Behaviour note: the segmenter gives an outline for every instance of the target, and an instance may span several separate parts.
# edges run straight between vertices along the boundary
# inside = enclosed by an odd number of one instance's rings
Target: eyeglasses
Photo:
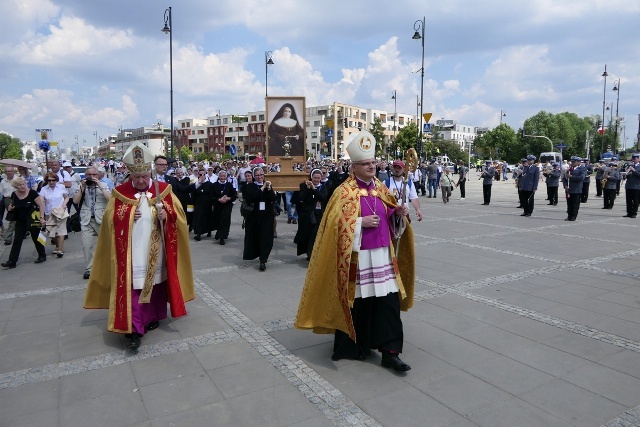
[[[168,166],[168,164],[166,163],[156,163],[156,166]]]

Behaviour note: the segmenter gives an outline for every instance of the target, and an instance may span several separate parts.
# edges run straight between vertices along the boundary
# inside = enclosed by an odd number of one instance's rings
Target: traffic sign
[[[423,116],[425,122],[428,123],[431,117],[432,117],[432,113],[424,113]]]
[[[229,147],[229,151],[232,156],[234,156],[236,153],[236,146],[233,144],[232,143]]]
[[[431,132],[431,124],[429,123],[423,123],[423,132]]]
[[[557,148],[562,149],[569,147],[567,146],[569,145],[563,144],[559,144],[554,146]]]

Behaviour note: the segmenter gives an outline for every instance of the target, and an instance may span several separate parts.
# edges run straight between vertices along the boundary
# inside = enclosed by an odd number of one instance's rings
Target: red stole
[[[114,331],[127,332],[131,330],[131,311],[130,307],[132,286],[131,243],[131,232],[133,227],[135,211],[140,202],[135,196],[138,192],[129,181],[115,188],[112,195],[115,199],[113,222],[114,235],[113,239],[116,256],[115,277],[116,286],[115,305]],[[159,181],[158,185],[163,205],[167,215],[164,225],[164,231],[168,293],[168,298],[172,317],[179,317],[187,314],[179,282],[177,267],[178,253],[177,214],[174,208],[170,185]],[[147,191],[152,194],[151,204],[155,205],[156,201],[155,184]]]

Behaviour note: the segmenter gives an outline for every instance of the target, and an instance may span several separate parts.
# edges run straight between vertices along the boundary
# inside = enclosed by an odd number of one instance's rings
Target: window
[[[314,126],[320,126],[320,120],[315,120],[314,122]]]
[[[259,120],[262,121],[266,120],[265,119],[265,118],[264,114],[260,114],[259,116]]]
[[[254,115],[251,116],[251,121],[256,121],[256,116]]]
[[[317,138],[318,136],[318,132],[311,132],[311,138]]]
[[[228,124],[228,118],[223,118],[223,124],[226,124],[224,125]]]
[[[218,118],[216,121],[217,123],[215,124],[220,125],[221,125],[221,119]]]

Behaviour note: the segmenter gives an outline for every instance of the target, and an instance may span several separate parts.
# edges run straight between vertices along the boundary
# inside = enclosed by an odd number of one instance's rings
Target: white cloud
[[[104,57],[113,51],[132,46],[134,42],[132,31],[106,28],[98,28],[87,23],[81,18],[64,16],[59,19],[59,26],[49,25],[50,34],[38,34],[20,43],[9,54],[15,57],[23,64],[50,66],[62,64],[70,60],[77,60],[81,61],[94,56]]]

